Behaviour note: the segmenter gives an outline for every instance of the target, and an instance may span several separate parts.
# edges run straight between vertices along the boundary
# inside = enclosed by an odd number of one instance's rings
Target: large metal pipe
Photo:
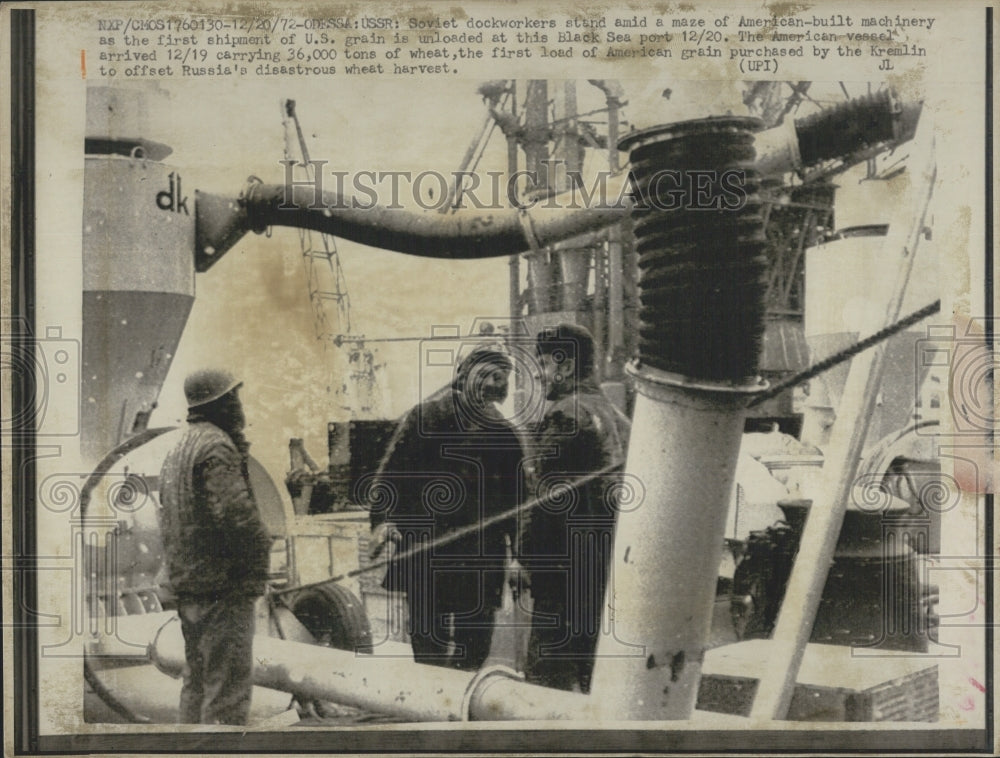
[[[914,136],[922,104],[901,101],[892,89],[886,89],[854,99],[795,121],[795,129],[802,166],[811,166],[825,160],[840,159],[884,142],[905,142]]]
[[[423,721],[461,721],[462,695],[471,677],[458,671],[439,667],[421,666],[418,676],[402,672],[404,661],[361,657],[352,652],[293,642],[258,635],[254,639],[254,662],[253,679],[255,684],[313,698]],[[178,620],[172,620],[161,626],[151,641],[148,654],[157,669],[172,676],[181,676],[185,663],[184,641]]]
[[[923,103],[901,101],[893,90],[886,89],[821,110],[802,119],[788,120],[773,128],[759,133],[757,139],[758,156],[757,169],[762,176],[778,175],[805,167],[813,167],[825,161],[838,160],[845,162],[840,168],[844,169],[866,156],[867,152],[887,143],[902,143],[913,138]]]
[[[754,133],[762,125],[754,119],[724,118],[685,122],[633,134],[622,143],[631,149],[631,168],[642,200],[632,211],[639,260],[642,315],[639,362],[632,367],[638,391],[626,470],[629,480],[643,483],[643,502],[618,514],[611,578],[604,611],[604,634],[598,648],[592,690],[611,719],[687,719],[693,712],[710,623],[727,510],[748,401],[755,390],[763,327],[766,261],[761,254],[763,242]],[[698,176],[709,176],[705,191],[719,204],[681,209],[669,214],[645,208],[661,189],[656,178],[663,167],[681,171],[685,187],[697,186]],[[782,699],[776,709],[771,689],[765,698],[772,716],[786,706],[802,646],[797,635],[790,650],[783,651]],[[730,206],[724,199],[724,175],[741,176],[742,202]],[[842,141],[845,150],[855,148],[860,137],[854,134]],[[812,609],[797,632],[802,632],[815,614],[815,604]],[[831,119],[818,119],[816,128],[829,129]],[[808,604],[803,589],[793,607]],[[854,107],[837,111],[841,114],[859,111]],[[875,103],[886,110],[886,97]],[[874,138],[886,139],[884,128]]]
[[[292,186],[250,183],[239,200],[203,193],[198,194],[199,209],[196,260],[198,270],[205,271],[248,230],[265,230],[269,226],[286,226],[323,232],[363,244],[403,253],[443,259],[476,259],[511,255],[601,228],[620,221],[631,205],[624,176],[609,180],[604,203],[580,209],[578,199],[553,197],[523,210],[506,210],[494,212],[460,209],[451,214],[422,213],[357,203],[356,199],[328,190],[322,191],[313,184]]]
[[[254,683],[307,698],[333,702],[417,721],[520,720],[557,719],[592,720],[597,717],[596,703],[583,694],[552,690],[523,682],[505,667],[492,667],[473,673],[422,664],[396,657],[373,655],[358,655],[352,652],[258,635],[254,639]],[[185,664],[184,643],[178,618],[164,619],[150,636],[150,622],[137,625],[130,636],[147,635],[149,657],[157,669],[174,677],[181,676]],[[109,640],[109,650],[114,650],[121,643]],[[129,616],[119,620],[129,629]]]
[[[601,704],[605,719],[689,719],[694,708],[709,629],[724,536],[727,510],[744,423],[744,409],[751,390],[689,385],[684,378],[647,368],[634,370],[637,392],[625,481],[641,482],[644,494],[638,506],[618,514],[611,584],[606,594],[603,634],[598,648],[591,691]]]
[[[618,514],[613,562],[591,690],[609,719],[688,719],[693,712],[710,625],[727,512],[749,396],[758,388],[755,381],[763,322],[762,221],[755,195],[753,132],[761,125],[755,119],[723,118],[685,122],[632,135],[622,142],[631,149],[631,161],[642,202],[633,211],[642,277],[640,281],[643,323],[639,362],[630,367],[638,391],[626,465],[626,482],[641,482],[643,497]],[[717,210],[684,207],[667,213],[654,204],[661,168],[680,168],[682,177],[715,176],[705,191],[721,204]],[[730,170],[742,178],[743,202],[730,210],[721,205],[723,185],[717,178]]]
[[[263,231],[269,226],[289,226],[333,234],[355,242],[409,254],[449,259],[487,258],[529,251],[619,222],[632,206],[627,175],[609,181],[600,201],[580,210],[574,197],[562,203],[557,195],[523,212],[484,213],[462,208],[453,214],[423,213],[374,205],[323,188],[321,174],[317,184],[288,186],[251,182],[238,198],[197,192],[195,265],[198,271],[206,271],[249,230]],[[756,160],[770,172],[783,172],[824,159],[843,157],[838,151],[853,152],[886,140],[902,141],[910,137],[921,104],[900,103],[888,92],[842,104],[795,124],[795,134],[768,142],[767,154],[759,154]],[[825,135],[837,134],[836,149],[820,149]],[[807,143],[800,150],[787,147],[787,138]],[[872,132],[853,127],[858,122],[875,125]],[[666,170],[684,167],[669,161],[658,164]],[[544,163],[536,167],[540,177],[546,180]]]

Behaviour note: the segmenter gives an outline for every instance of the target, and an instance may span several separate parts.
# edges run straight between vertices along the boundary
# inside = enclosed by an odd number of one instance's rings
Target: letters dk
[[[169,184],[169,189],[158,192],[156,196],[156,203],[158,208],[179,213],[183,212],[186,215],[190,215],[187,205],[188,198],[182,195],[182,181],[180,175],[176,172],[172,172],[168,174]]]

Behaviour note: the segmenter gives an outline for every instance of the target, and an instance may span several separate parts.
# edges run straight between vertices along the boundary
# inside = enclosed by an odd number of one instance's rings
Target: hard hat
[[[229,372],[218,369],[204,369],[191,373],[184,382],[184,390],[189,408],[205,405],[218,399],[241,386],[242,382],[238,380]]]

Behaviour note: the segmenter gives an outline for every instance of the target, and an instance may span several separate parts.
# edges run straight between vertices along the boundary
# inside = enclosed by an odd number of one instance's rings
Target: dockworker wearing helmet
[[[185,644],[186,666],[180,705],[181,723],[246,724],[249,713],[252,689],[252,649],[255,599],[263,593],[268,570],[271,539],[263,525],[250,483],[247,464],[248,444],[243,434],[245,419],[238,393],[241,383],[226,371],[204,370],[191,374],[183,384],[189,410],[186,431],[165,459],[160,476],[161,521],[171,589],[176,598]]]
[[[536,474],[532,494],[541,501],[521,518],[518,554],[521,585],[529,585],[533,603],[533,622],[529,638],[526,674],[528,681],[562,689],[588,692],[600,628],[620,487],[630,429],[630,420],[607,399],[596,382],[594,341],[588,329],[572,324],[563,324],[540,331],[535,344],[548,403],[534,440]],[[574,481],[590,476],[590,480],[580,484]]]
[[[387,590],[406,593],[409,635],[415,661],[467,670],[479,669],[489,654],[495,612],[501,605],[507,544],[514,544],[516,519],[512,517],[484,527],[482,521],[515,506],[523,493],[521,475],[522,449],[516,432],[495,406],[506,398],[512,362],[503,346],[485,345],[477,347],[458,363],[452,383],[413,408],[401,420],[388,445],[369,495],[373,559],[395,550],[383,584]],[[466,529],[463,537],[414,554],[413,549],[457,532]]]

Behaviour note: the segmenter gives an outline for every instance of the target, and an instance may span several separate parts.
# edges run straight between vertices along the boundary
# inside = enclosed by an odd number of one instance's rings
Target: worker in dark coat
[[[545,383],[547,406],[536,433],[532,450],[535,471],[533,495],[542,501],[521,518],[518,565],[533,597],[533,618],[526,665],[527,680],[547,686],[588,693],[598,638],[613,542],[613,535],[630,427],[629,419],[604,396],[594,376],[594,341],[587,329],[569,323],[541,331],[536,337],[536,349]],[[604,472],[584,484],[574,484],[574,480]]]
[[[185,642],[186,668],[181,695],[180,722],[244,725],[249,715],[252,687],[252,648],[255,598],[263,594],[268,572],[271,539],[262,522],[249,480],[247,464],[248,444],[242,432],[245,422],[238,391],[241,384],[225,371],[207,370],[192,373],[183,385],[189,406],[188,425],[179,442],[166,457],[160,475],[161,523],[171,588],[175,596]]]
[[[502,346],[479,346],[460,361],[452,384],[429,398],[404,415],[389,444],[370,494],[373,557],[390,545],[398,558],[391,561],[383,586],[390,591],[406,592],[409,621],[408,631],[415,661],[469,670],[479,669],[489,653],[495,611],[501,605],[506,555],[515,538],[516,517],[483,526],[483,521],[517,505],[524,492],[521,471],[523,454],[518,436],[494,405],[506,399],[512,362]],[[403,555],[435,541],[431,549]],[[435,542],[458,534],[459,538],[440,544]]]

